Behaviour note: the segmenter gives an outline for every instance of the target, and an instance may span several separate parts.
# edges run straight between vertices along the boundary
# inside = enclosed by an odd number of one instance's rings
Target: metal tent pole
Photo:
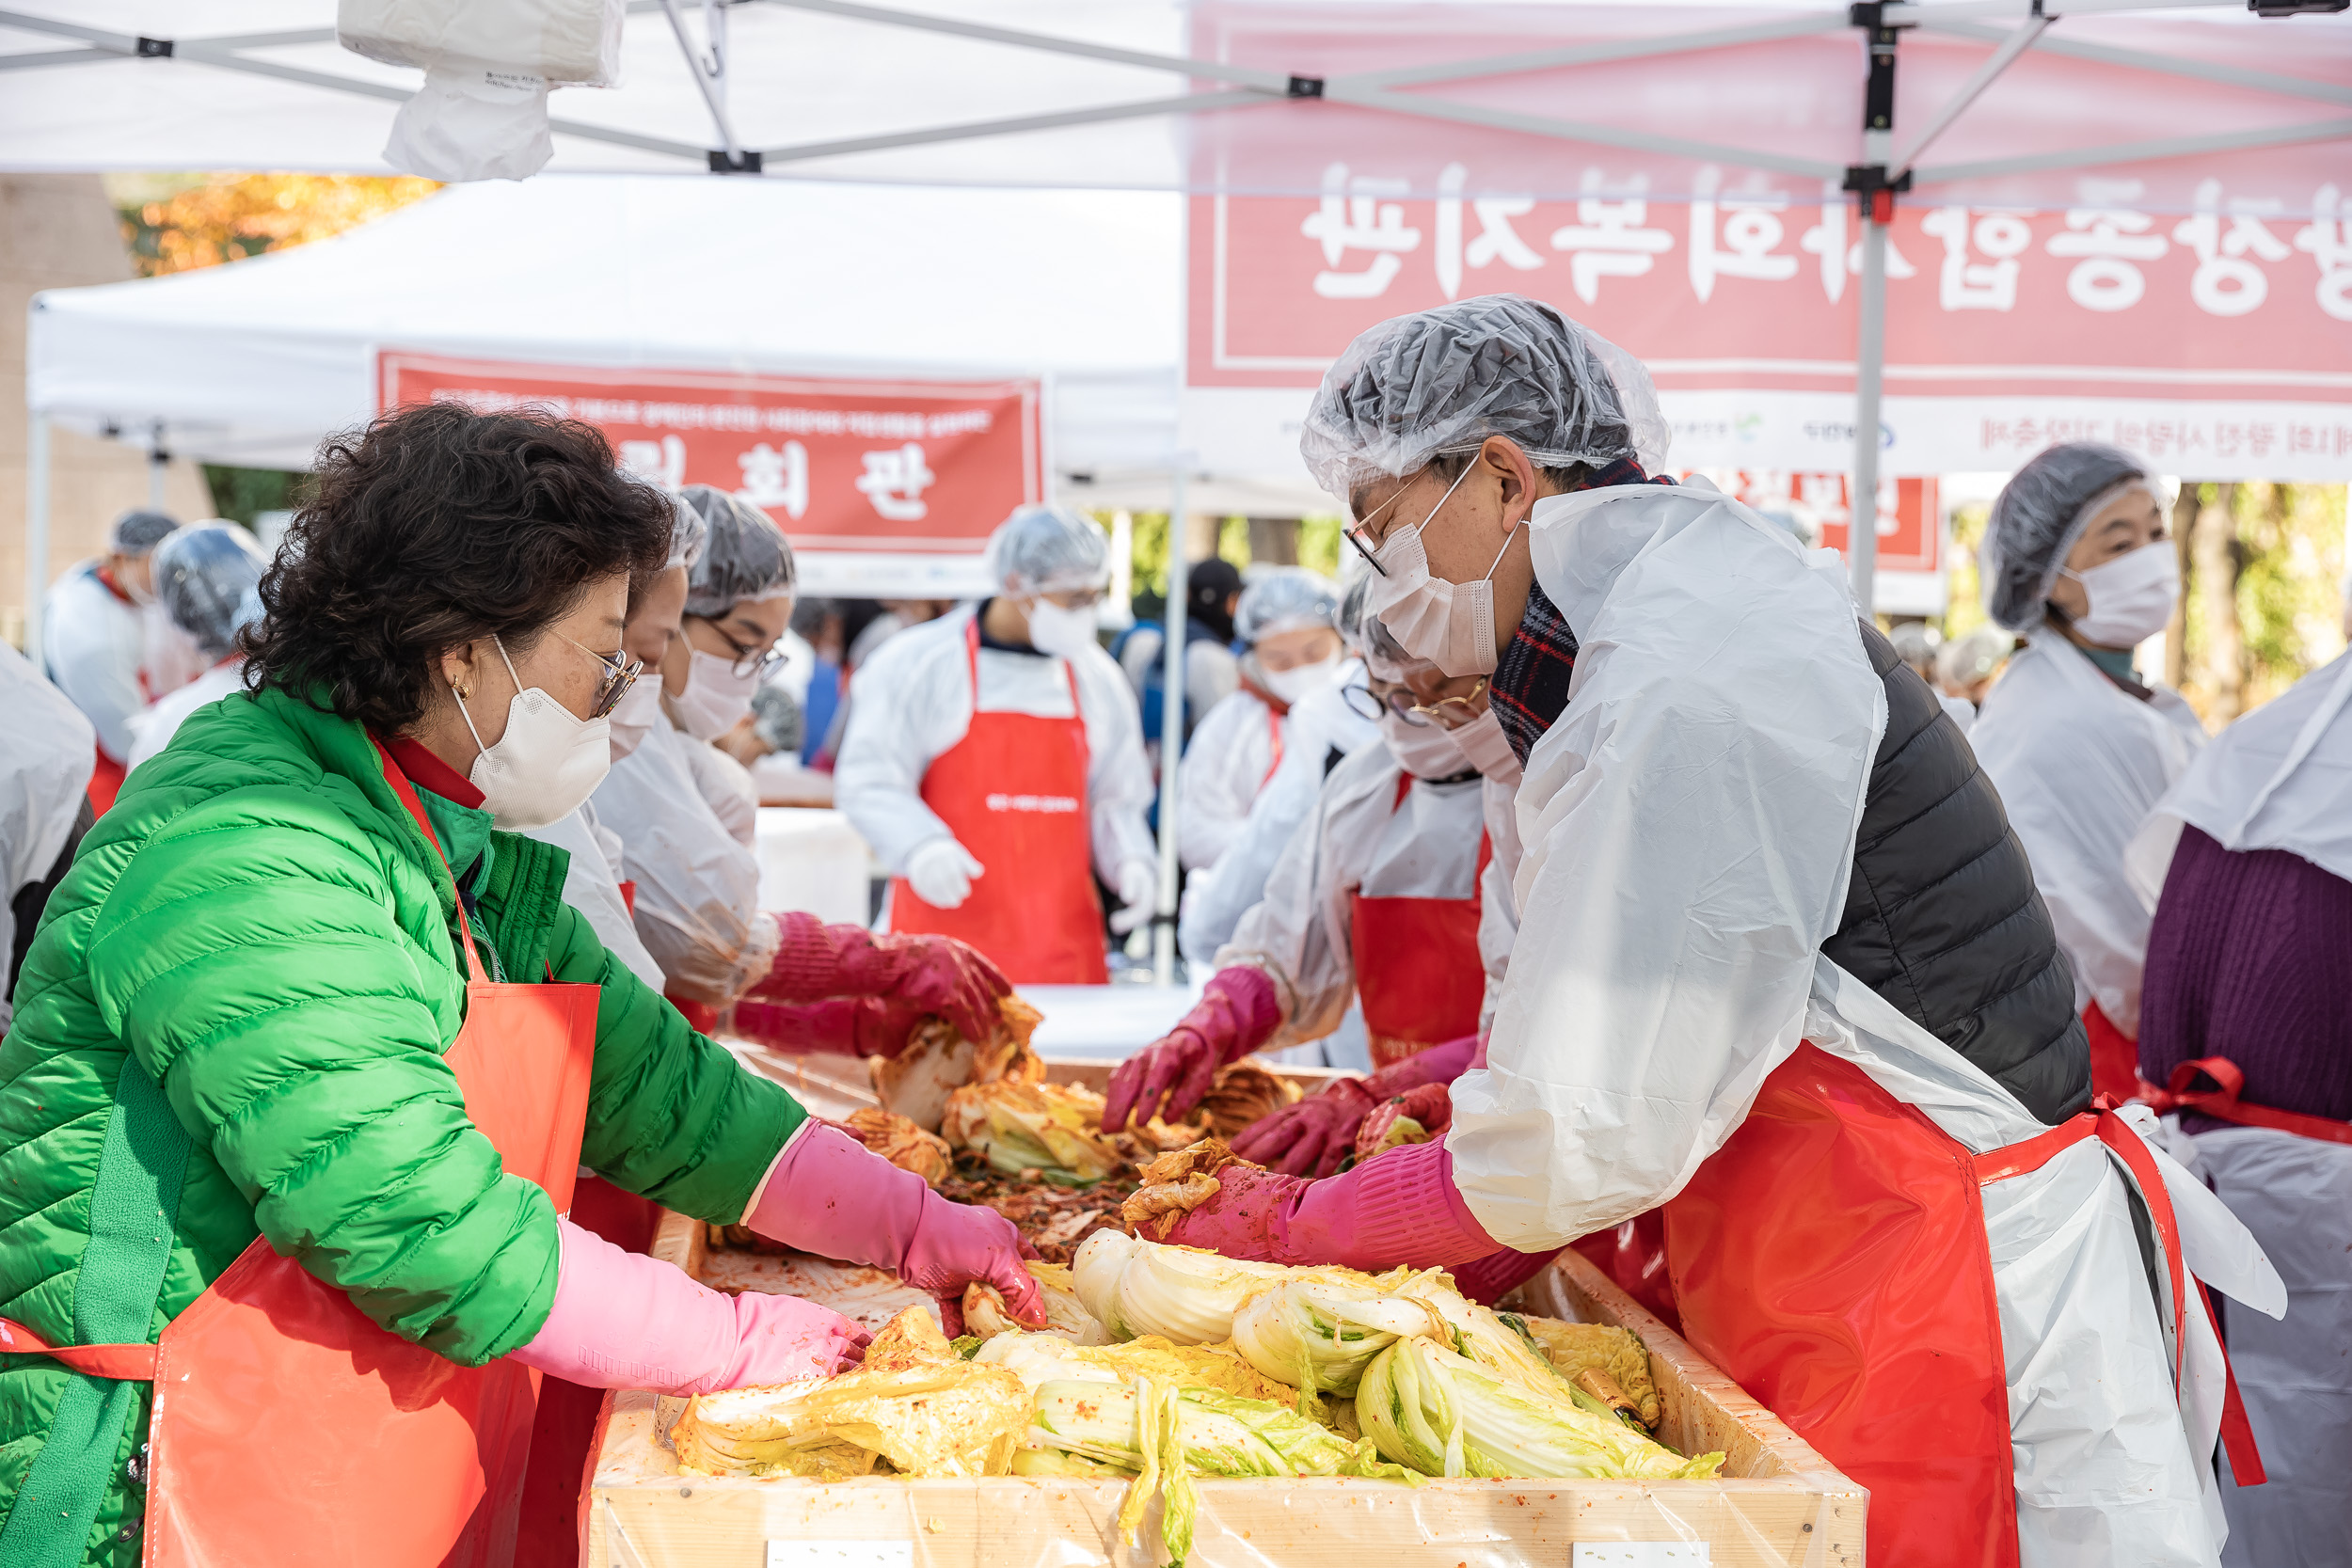
[[[24,571],[25,599],[24,614],[25,654],[37,669],[46,668],[42,646],[42,603],[49,574],[52,441],[49,421],[44,415],[35,411],[28,419],[26,520]]]
[[[1882,388],[1883,370],[1887,225],[1866,211],[1862,233],[1853,469],[1851,485],[1849,531],[1850,573],[1855,603],[1867,616],[1874,608]]]
[[[1176,921],[1180,871],[1178,854],[1179,768],[1184,738],[1188,568],[1185,546],[1186,462],[1180,456],[1172,477],[1168,536],[1168,584],[1164,624],[1163,716],[1161,736],[1159,816],[1160,887],[1156,920],[1153,925],[1154,980],[1163,987],[1175,983]]]

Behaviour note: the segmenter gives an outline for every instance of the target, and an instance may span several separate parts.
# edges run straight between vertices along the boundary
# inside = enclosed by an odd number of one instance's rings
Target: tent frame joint
[[[135,40],[135,58],[168,58],[174,56],[176,43],[171,40],[138,36]]]
[[[1290,99],[1321,99],[1325,97],[1326,77],[1293,74],[1288,77],[1285,96]]]
[[[1865,218],[1881,224],[1891,223],[1895,196],[1910,192],[1914,182],[1913,171],[1907,168],[1890,178],[1889,166],[1882,163],[1849,166],[1844,172],[1841,189],[1855,194]]]
[[[758,175],[763,172],[764,153],[759,149],[743,149],[731,152],[723,149],[710,149],[707,153],[709,173],[720,175],[742,174]]]

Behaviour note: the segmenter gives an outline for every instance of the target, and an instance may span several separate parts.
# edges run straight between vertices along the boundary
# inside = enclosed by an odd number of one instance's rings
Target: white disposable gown
[[[2123,1035],[2137,1037],[2150,913],[2126,877],[2125,849],[2161,797],[2186,768],[2205,738],[2195,715],[2176,693],[2157,687],[2143,700],[2122,691],[2075,647],[2055,632],[2042,632],[2013,657],[1989,695],[1968,741],[1996,789],[2024,847],[2075,977],[2077,1011],[2092,999]]]
[[[128,759],[133,740],[131,718],[144,708],[151,694],[142,678],[148,620],[140,608],[119,599],[97,577],[97,562],[85,562],[57,581],[46,594],[42,611],[45,663],[49,677],[95,727],[97,745],[118,763]]]
[[[1886,720],[1883,689],[1865,657],[1842,567],[1703,483],[1592,490],[1539,501],[1530,521],[1536,577],[1582,641],[1567,707],[1534,748],[1519,795],[1521,924],[1496,1012],[1487,1062],[1454,1083],[1449,1145],[1457,1187],[1483,1227],[1506,1246],[1544,1251],[1666,1202],[1739,1127],[1765,1078],[1806,1039],[1851,1061],[1973,1151],[1990,1151],[2045,1131],[2004,1088],[1818,953],[1841,914],[1872,758]],[[1982,1192],[1989,1248],[2007,1354],[2023,1564],[2213,1565],[2223,1527],[2209,1462],[2220,1409],[2219,1346],[2192,1306],[2187,1386],[2176,1405],[2168,1350],[2140,1265],[2122,1179],[2104,1147],[2092,1141]],[[2276,1312],[2283,1292],[2249,1236],[2195,1180],[2163,1160],[2191,1268],[2221,1289]]]
[[[598,821],[622,841],[622,879],[637,883],[633,927],[675,994],[713,1006],[725,1006],[766,974],[775,952],[775,924],[756,918],[759,871],[749,835],[739,836],[715,808],[704,782],[726,775],[700,753],[713,749],[663,722],[654,724],[635,752],[616,762],[591,800]],[[721,792],[731,816],[740,815],[739,802]]]
[[[1263,698],[1246,688],[1234,690],[1208,711],[1196,727],[1181,765],[1179,799],[1179,854],[1187,872],[1214,866],[1245,829],[1252,803],[1270,782],[1288,742],[1291,722],[1287,715],[1279,717]]]
[[[593,800],[551,824],[526,831],[525,835],[567,850],[569,857],[563,899],[584,916],[606,947],[646,984],[659,991],[665,985],[664,974],[638,934],[619,884],[625,879],[623,844],[619,836],[597,821]]]
[[[1335,752],[1344,757],[1378,737],[1377,724],[1351,708],[1343,694],[1348,685],[1362,687],[1364,676],[1360,661],[1345,662],[1331,683],[1311,692],[1292,708],[1290,743],[1273,780],[1257,796],[1242,832],[1216,867],[1190,875],[1179,921],[1179,947],[1189,964],[1206,963],[1232,936],[1244,915],[1262,899],[1274,865],[1313,813]]]
[[[920,798],[923,780],[934,759],[964,738],[975,708],[965,635],[976,610],[968,608],[900,633],[883,644],[853,676],[850,715],[834,770],[834,799],[885,867],[901,874],[914,848],[950,831]],[[1115,888],[1120,865],[1136,860],[1156,863],[1157,849],[1145,820],[1153,792],[1135,696],[1119,666],[1097,647],[1072,660],[982,647],[977,658],[980,708],[1066,719],[1073,715],[1069,672],[1074,670],[1089,752],[1087,785],[1092,860],[1097,872]],[[1021,868],[990,866],[987,874],[1019,878]]]
[[[94,764],[93,727],[72,702],[11,647],[0,642],[0,981],[16,936],[11,904],[19,891],[46,878],[63,849],[82,804]],[[11,1014],[8,987],[0,984],[0,1033],[6,1032]]]
[[[130,719],[131,742],[125,767],[134,768],[167,748],[180,726],[198,710],[243,689],[243,658],[235,657],[215,665],[191,682],[163,695]]]
[[[1478,881],[1478,847],[1484,824],[1485,781],[1417,782],[1399,802],[1396,791],[1403,770],[1382,740],[1352,752],[1326,780],[1311,816],[1295,832],[1266,881],[1263,899],[1243,916],[1231,941],[1216,954],[1216,968],[1246,964],[1264,970],[1275,983],[1282,1023],[1261,1049],[1279,1050],[1322,1037],[1337,1029],[1356,992],[1352,893],[1377,897],[1466,898],[1493,885]],[[1488,959],[1488,985],[1499,979],[1499,969]],[[1489,912],[1482,909],[1482,956]]]

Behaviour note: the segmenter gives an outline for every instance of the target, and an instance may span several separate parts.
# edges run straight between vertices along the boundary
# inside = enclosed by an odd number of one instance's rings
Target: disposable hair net
[[[707,530],[701,552],[691,563],[685,612],[705,617],[723,616],[739,603],[774,597],[794,591],[797,574],[791,548],[781,531],[765,513],[729,493],[708,485],[688,485],[679,495],[680,503],[697,515]]]
[[[708,536],[708,527],[700,512],[681,498],[674,498],[674,525],[664,570],[684,566],[691,568],[705,552]]]
[[[1243,643],[1253,644],[1266,637],[1311,627],[1335,628],[1340,605],[1339,589],[1332,580],[1305,567],[1272,567],[1254,578],[1242,591],[1233,617],[1234,633]]]
[[[1899,658],[1924,677],[1931,672],[1938,640],[1934,632],[1922,622],[1907,621],[1898,625],[1889,635],[1890,641]]]
[[[1441,455],[1474,451],[1492,435],[1510,437],[1541,467],[1584,463],[1597,467],[1629,458],[1652,470],[1664,461],[1671,436],[1647,372],[1634,357],[1548,306],[1518,295],[1496,293],[1383,322],[1358,336],[1327,373],[1305,418],[1301,455],[1322,487],[1343,500],[1369,480],[1409,477]]]
[[[2071,549],[2091,519],[2118,493],[2136,484],[2154,490],[2145,462],[2125,451],[2100,443],[2071,443],[2049,447],[2022,467],[1995,499],[1978,555],[1985,604],[1990,619],[2011,631],[2027,631],[2043,621],[2043,605]]]
[[[1935,671],[1939,683],[1964,687],[1992,674],[2011,650],[2015,641],[2010,634],[1989,626],[1979,626],[1966,635],[1943,644],[1935,653]]]
[[[1099,525],[1065,507],[1030,506],[1016,509],[990,538],[987,556],[992,574],[1009,594],[1028,594],[1101,588],[1109,578],[1107,542]]]
[[[119,515],[110,528],[107,546],[109,552],[134,558],[146,556],[180,525],[173,517],[162,512],[144,509],[132,509]]]
[[[1350,585],[1342,603],[1338,626],[1343,636],[1364,661],[1369,674],[1381,681],[1397,682],[1418,668],[1433,666],[1430,661],[1416,658],[1403,648],[1377,615],[1369,612],[1368,599],[1373,575],[1366,572]]]
[[[174,530],[153,549],[151,563],[155,595],[172,623],[187,633],[206,658],[216,661],[231,653],[238,630],[262,615],[257,585],[268,564],[248,533],[233,523],[211,519]]]
[[[752,697],[755,734],[774,752],[791,754],[801,750],[804,737],[804,718],[800,703],[784,685],[772,682],[756,689]]]

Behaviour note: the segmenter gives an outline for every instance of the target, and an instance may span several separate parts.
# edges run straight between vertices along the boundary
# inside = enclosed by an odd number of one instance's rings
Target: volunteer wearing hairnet
[[[1519,925],[1484,1064],[1455,1080],[1446,1139],[1391,1149],[1324,1182],[1229,1168],[1210,1201],[1152,1230],[1157,1238],[1296,1262],[1451,1267],[1506,1247],[1536,1255],[1661,1205],[1675,1301],[1692,1342],[1870,1491],[1871,1559],[1943,1568],[2006,1555],[2022,1564],[2213,1564],[2220,1524],[2209,1469],[2225,1387],[2219,1338],[2168,1241],[2151,1303],[2124,1171],[2176,1226],[2209,1280],[2271,1312],[2283,1294],[2241,1226],[2122,1117],[2084,1117],[2089,1062],[2063,961],[1998,798],[1929,691],[1856,610],[1839,563],[1705,484],[1646,483],[1668,434],[1642,366],[1544,304],[1492,295],[1384,323],[1350,345],[1311,404],[1301,447],[1312,471],[1349,504],[1376,573],[1372,605],[1406,649],[1453,675],[1491,674],[1490,701],[1527,769],[1519,790]]]
[[[2253,1232],[2283,1275],[2291,1307],[2281,1323],[2238,1313],[2228,1323],[2231,1354],[2253,1430],[2265,1439],[2265,1483],[2224,1488],[2233,1532],[2225,1560],[2251,1564],[2352,1561],[2352,654],[2343,655],[2216,736],[2157,807],[2127,855],[2137,886],[2161,889],[2148,941],[2137,1064],[2150,1100],[2179,1112],[2193,1166]]]
[[[2141,986],[2150,914],[2125,878],[2124,849],[2160,797],[2185,769],[2205,738],[2197,718],[2176,692],[2146,683],[2132,668],[2133,648],[2163,629],[2179,597],[2178,560],[2155,482],[2141,460],[2112,446],[2082,443],[2051,447],[2024,467],[1996,498],[1979,553],[1986,605],[1993,621],[2025,638],[1969,735],[1977,757],[1998,788],[2073,969],[2076,1006],[2090,1033],[2093,1090],[2125,1100],[2134,1093]]]
[[[889,920],[893,931],[955,935],[985,954],[1016,983],[1101,983],[1107,978],[1102,915],[1092,874],[1098,872],[1121,902],[1110,928],[1124,934],[1151,917],[1157,891],[1157,855],[1144,818],[1152,793],[1133,696],[1120,669],[1095,641],[1096,608],[1108,576],[1106,541],[1096,524],[1064,508],[1020,508],[991,537],[988,561],[1001,592],[977,606],[898,634],[855,674],[850,716],[835,772],[835,800],[893,875]]]
[[[48,591],[43,603],[43,661],[49,677],[88,719],[96,730],[95,769],[88,787],[94,808],[103,813],[110,804],[127,768],[132,741],[130,718],[180,682],[151,679],[147,670],[151,636],[165,622],[156,609],[149,557],[177,523],[160,511],[132,510],[117,518],[109,531],[105,556],[80,562]]]
[[[87,718],[24,657],[0,642],[0,1036],[7,1034],[17,974],[51,892],[70,867],[73,851],[93,816],[85,792],[94,762],[94,731]]]
[[[1296,1175],[1329,1176],[1352,1150],[1368,1112],[1420,1088],[1407,1112],[1428,1131],[1442,1131],[1446,1102],[1441,1089],[1470,1063],[1487,986],[1498,981],[1510,946],[1509,877],[1517,863],[1515,829],[1507,815],[1520,769],[1486,705],[1484,677],[1447,678],[1431,661],[1407,656],[1364,610],[1361,582],[1349,595],[1350,633],[1365,661],[1369,681],[1347,689],[1376,720],[1379,739],[1349,755],[1324,782],[1313,816],[1291,839],[1257,903],[1221,951],[1202,1000],[1168,1036],[1120,1065],[1109,1086],[1103,1125],[1111,1130],[1158,1115],[1179,1120],[1198,1102],[1216,1069],[1258,1049],[1286,1047],[1330,1034],[1354,998],[1361,1000],[1375,1071],[1365,1080],[1344,1079],[1248,1129],[1232,1146],[1244,1157]],[[1501,832],[1487,805],[1501,800]]]
[[[1983,625],[1962,637],[1944,643],[1936,652],[1934,683],[1941,697],[1958,699],[1968,704],[1970,728],[1995,678],[2015,645],[2014,636],[1997,627]],[[1945,702],[1946,710],[1959,716],[1950,702]]]
[[[240,689],[244,655],[237,645],[238,632],[260,618],[259,581],[267,565],[249,533],[237,524],[216,519],[180,527],[156,546],[150,560],[152,593],[172,625],[188,639],[208,666],[199,678],[162,696],[129,721],[134,736],[125,766],[135,768],[167,746],[182,722],[198,709]]]
[[[667,993],[692,1019],[734,1003],[736,1032],[779,1051],[894,1054],[924,1017],[945,1016],[968,1038],[986,1038],[1009,985],[978,954],[945,937],[878,938],[860,926],[827,924],[805,912],[769,913],[758,907],[759,869],[755,848],[757,803],[743,768],[708,743],[741,723],[791,612],[796,573],[789,545],[767,515],[731,494],[697,484],[679,497],[704,526],[701,546],[685,570],[682,627],[661,657],[660,711],[636,710],[621,729],[644,736],[595,796],[598,817],[621,837],[623,868],[635,884],[635,927],[664,973]]]
[[[1197,873],[1214,866],[1239,834],[1259,792],[1270,782],[1283,756],[1291,705],[1333,680],[1344,661],[1336,622],[1340,594],[1332,581],[1302,567],[1276,567],[1263,572],[1243,591],[1234,618],[1235,640],[1245,648],[1239,665],[1240,686],[1200,719],[1180,768],[1179,851],[1184,866]]]

